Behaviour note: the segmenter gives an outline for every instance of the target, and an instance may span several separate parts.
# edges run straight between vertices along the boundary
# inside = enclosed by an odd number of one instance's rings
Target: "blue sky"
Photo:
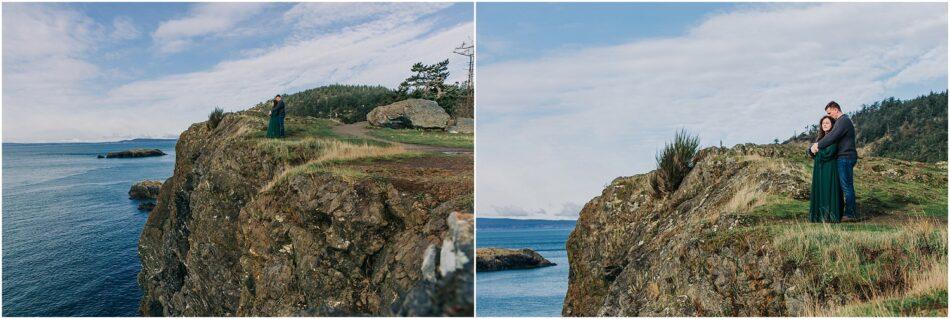
[[[451,81],[463,79],[467,61],[451,52],[455,46],[474,37],[473,6],[469,3],[59,3],[3,3],[3,142],[75,141],[110,140],[140,137],[175,137],[190,124],[204,119],[216,105],[229,110],[245,109],[278,93],[290,93],[332,83],[396,85],[409,74],[409,65],[419,61],[430,63],[450,57]]]
[[[680,35],[706,15],[727,10],[742,4],[719,3],[500,3],[478,3],[479,65],[486,65],[500,61],[519,59],[530,59],[549,54],[550,51],[573,51],[591,46],[613,45],[645,38]]]
[[[599,193],[613,178],[648,172],[654,168],[654,153],[680,129],[684,128],[699,135],[703,146],[763,143],[786,138],[815,122],[823,113],[822,107],[830,100],[838,100],[847,112],[886,97],[910,98],[947,88],[947,5],[942,3],[656,4],[563,4],[555,3],[513,4],[479,3],[477,18],[478,59],[477,80],[477,208],[481,217],[574,219],[584,204]]]

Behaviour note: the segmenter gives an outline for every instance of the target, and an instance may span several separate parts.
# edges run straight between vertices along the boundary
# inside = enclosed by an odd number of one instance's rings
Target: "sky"
[[[450,58],[450,82],[465,80],[468,59],[451,53],[455,47],[474,38],[473,7],[471,3],[52,3],[3,3],[3,87],[2,92],[3,142],[113,141],[134,138],[175,138],[192,123],[203,121],[216,106],[231,111],[246,109],[277,94],[292,93],[328,84],[363,84],[395,87],[410,74],[409,67],[416,62],[431,63]]]
[[[477,96],[476,208],[480,217],[576,219],[581,208],[616,177],[645,173],[655,168],[655,153],[682,128],[700,136],[702,147],[746,143],[770,143],[775,139],[783,140],[818,121],[828,100],[838,101],[847,113],[886,97],[910,98],[948,89],[948,20],[946,3],[732,4],[513,4],[479,3],[477,10],[478,39]]]

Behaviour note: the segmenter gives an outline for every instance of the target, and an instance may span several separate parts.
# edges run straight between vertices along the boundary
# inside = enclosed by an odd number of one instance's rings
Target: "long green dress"
[[[277,116],[271,115],[270,118],[268,125],[267,132],[266,136],[269,138],[275,138],[279,137],[279,122]]]
[[[815,153],[810,203],[810,207],[809,218],[811,222],[829,222],[836,223],[840,222],[844,205],[841,188],[840,187],[835,155],[837,151],[836,145],[831,145]]]

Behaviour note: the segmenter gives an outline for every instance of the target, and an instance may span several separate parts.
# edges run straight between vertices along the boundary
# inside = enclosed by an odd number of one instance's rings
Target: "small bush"
[[[651,176],[650,183],[655,197],[661,197],[669,194],[675,191],[689,172],[694,167],[694,158],[697,153],[699,144],[699,136],[690,135],[686,130],[681,130],[676,134],[672,143],[666,144],[662,152],[657,154],[656,158],[657,166],[657,171]]]
[[[224,113],[223,109],[217,107],[209,114],[208,127],[211,129],[215,129],[220,122],[224,117]]]

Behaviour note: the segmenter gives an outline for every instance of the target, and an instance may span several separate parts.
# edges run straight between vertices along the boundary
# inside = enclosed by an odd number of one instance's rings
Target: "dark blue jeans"
[[[856,203],[854,185],[854,180],[853,169],[857,162],[857,158],[843,157],[837,159],[837,164],[840,186],[845,199],[845,205],[844,216],[852,218],[857,218],[856,209]]]
[[[283,116],[279,116],[277,117],[278,121],[278,127],[279,131],[278,136],[280,137],[284,137],[285,135],[285,130],[284,123],[285,117]]]

